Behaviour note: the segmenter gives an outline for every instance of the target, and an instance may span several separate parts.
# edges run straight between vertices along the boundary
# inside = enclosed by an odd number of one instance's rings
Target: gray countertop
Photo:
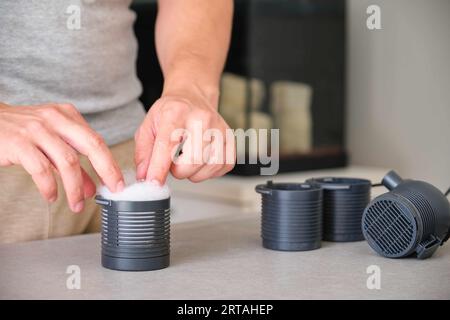
[[[121,272],[101,268],[99,235],[95,234],[0,246],[0,299],[30,298],[47,299],[53,298],[62,299],[132,299],[136,298],[159,299],[307,299],[323,298],[390,299],[396,298],[405,299],[416,298],[437,299],[450,298],[450,245],[440,248],[431,259],[420,261],[412,258],[397,260],[386,259],[376,255],[365,242],[343,243],[324,243],[321,249],[305,252],[278,252],[262,248],[259,233],[259,213],[242,213],[238,206],[212,201],[178,197],[174,203],[174,222],[172,229],[171,266],[166,269],[148,272]],[[67,289],[66,281],[69,276],[65,271],[69,265],[78,265],[81,271],[81,289]],[[366,271],[369,265],[377,265],[381,271],[381,289],[368,290],[366,282],[369,275]],[[193,220],[180,219],[180,215],[196,215],[201,217]]]

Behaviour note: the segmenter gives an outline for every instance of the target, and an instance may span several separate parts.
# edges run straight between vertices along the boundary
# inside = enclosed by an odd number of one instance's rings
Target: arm
[[[175,129],[181,128],[192,132],[195,123],[201,122],[203,132],[208,129],[216,129],[226,136],[225,130],[229,128],[217,111],[218,103],[220,78],[226,57],[230,39],[233,5],[232,0],[160,0],[156,28],[156,44],[158,56],[164,77],[164,86],[162,96],[151,108],[145,120],[136,133],[136,153],[137,179],[155,180],[163,184],[169,171],[177,178],[187,178],[195,182],[222,175],[234,167],[234,154],[232,164],[225,159],[226,152],[219,152],[220,145],[209,146],[209,157],[217,159],[214,164],[196,163],[189,158],[195,153],[203,153],[208,146],[207,142],[200,147],[185,143],[183,147],[183,153],[179,163],[172,163],[173,148],[180,143],[180,139],[170,139]],[[227,150],[234,152],[234,140],[226,142],[224,138],[222,151]]]
[[[198,90],[213,106],[217,107],[218,92],[220,77],[227,54],[229,44],[232,18],[232,0],[159,0],[159,12],[156,27],[156,44],[158,56],[165,80],[163,94],[177,93],[181,90],[188,90],[187,84],[191,85],[193,90]]]

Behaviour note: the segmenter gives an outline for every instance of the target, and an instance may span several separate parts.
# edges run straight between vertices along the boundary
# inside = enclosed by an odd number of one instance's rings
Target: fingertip
[[[148,173],[145,180],[158,185],[160,186],[164,185],[165,181],[165,179],[164,175],[160,174],[158,175]]]
[[[164,184],[164,179],[158,178],[159,177],[148,176],[146,179],[146,181],[148,181],[154,184],[158,184],[156,185],[161,186]]]
[[[84,206],[84,201],[79,201],[79,202],[74,205],[73,204],[72,211],[76,213],[79,213],[83,210]]]
[[[124,180],[121,180],[117,183],[116,188],[116,192],[120,192],[124,190],[125,186]]]
[[[162,183],[159,181],[155,179],[151,179],[153,180],[150,180],[150,182],[159,186],[162,186]]]
[[[122,176],[117,179],[107,183],[104,183],[104,184],[110,191],[114,193],[123,191],[125,187],[125,184],[124,179]]]

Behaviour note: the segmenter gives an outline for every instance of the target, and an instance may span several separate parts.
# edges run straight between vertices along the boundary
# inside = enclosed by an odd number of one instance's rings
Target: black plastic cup
[[[319,185],[323,188],[323,240],[327,241],[342,242],[360,241],[364,239],[361,227],[363,213],[370,200],[371,181],[364,179],[327,177],[325,178],[315,178],[307,180],[307,182]]]
[[[266,184],[256,186],[255,190],[262,195],[262,203],[261,234],[263,247],[274,250],[287,251],[306,251],[320,248],[322,235],[322,191],[320,187],[316,185],[308,183],[273,183],[269,180]]]
[[[101,212],[102,228],[101,236],[102,252],[102,266],[109,269],[125,271],[147,271],[160,269],[168,267],[170,263],[170,198],[153,201],[113,201],[97,196],[95,201],[102,206]]]

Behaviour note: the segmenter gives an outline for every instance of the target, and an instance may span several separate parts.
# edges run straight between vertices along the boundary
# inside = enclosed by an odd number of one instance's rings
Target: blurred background
[[[397,169],[403,176],[430,181],[443,190],[450,184],[450,1],[446,0],[251,0],[236,0],[231,46],[222,81],[220,112],[232,128],[280,129],[280,172],[291,172],[358,165]],[[160,96],[162,86],[162,76],[157,61],[154,45],[154,24],[157,8],[155,0],[136,0],[132,5],[138,16],[135,28],[140,48],[138,60],[138,74],[145,88],[141,99],[147,107]],[[370,5],[378,5],[381,10],[381,30],[369,30],[365,24],[369,14],[365,12]],[[251,176],[259,173],[259,164],[253,165],[238,165],[232,174],[239,176]]]

